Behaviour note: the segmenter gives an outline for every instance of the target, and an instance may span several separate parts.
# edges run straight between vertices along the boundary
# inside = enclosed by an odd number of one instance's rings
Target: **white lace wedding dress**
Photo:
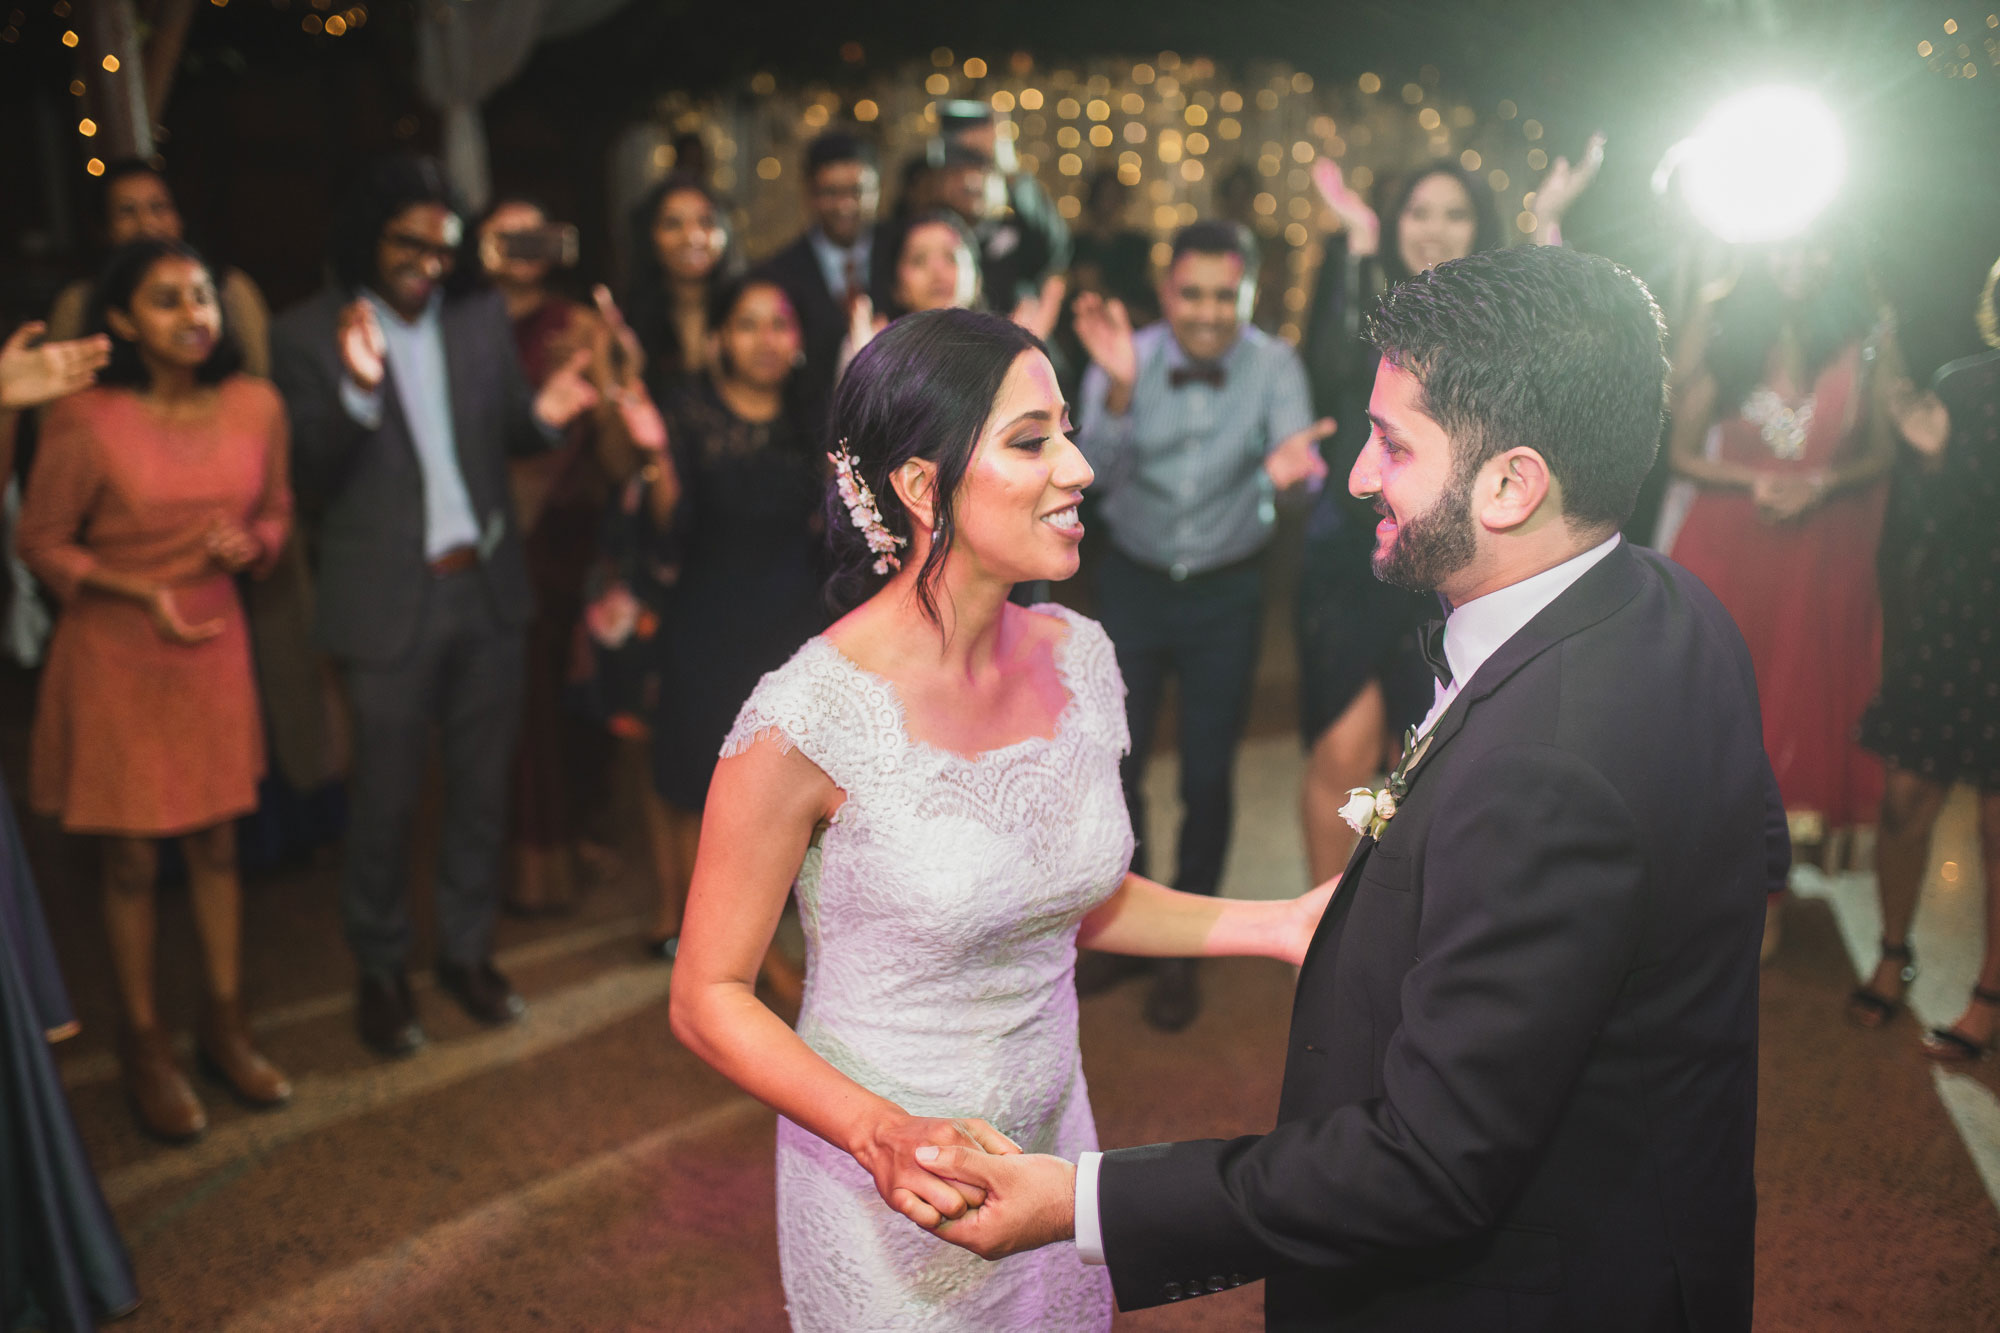
[[[1037,610],[1068,622],[1055,659],[1071,698],[1050,738],[1032,738],[970,759],[911,740],[894,686],[849,661],[825,638],[815,638],[756,687],[723,748],[727,756],[768,735],[803,752],[845,792],[845,803],[801,868],[796,887],[809,955],[799,1035],[836,1068],[917,1116],[982,1116],[1029,1151],[1075,1156],[1098,1145],[1079,1055],[1073,974],[1077,923],[1121,883],[1133,846],[1117,768],[1128,743],[1121,682],[1109,640],[1097,623],[1051,605]],[[777,1198],[781,1263],[790,1319],[800,1333],[873,1333],[876,1329],[1096,1331],[1110,1326],[1113,1302],[1105,1269],[1082,1265],[1067,1243],[990,1264],[931,1235],[883,1205],[868,1173],[845,1153],[781,1117],[778,1127]]]

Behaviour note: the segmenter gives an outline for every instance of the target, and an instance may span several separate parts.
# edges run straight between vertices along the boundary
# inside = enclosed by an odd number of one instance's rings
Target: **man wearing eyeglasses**
[[[874,265],[875,224],[880,200],[879,174],[872,146],[846,130],[830,130],[809,144],[805,158],[806,200],[812,223],[795,241],[766,261],[765,269],[784,288],[800,321],[806,360],[800,381],[802,406],[809,414],[809,424],[816,427],[830,398],[841,342],[849,327],[851,302],[868,291]]]
[[[525,1011],[519,996],[491,962],[507,795],[524,679],[523,634],[531,597],[507,480],[506,457],[550,448],[562,428],[597,401],[583,351],[533,392],[522,375],[502,299],[492,291],[463,295],[449,285],[462,237],[461,215],[434,160],[396,157],[368,167],[335,228],[334,285],[281,317],[273,328],[273,374],[291,413],[294,486],[318,533],[318,633],[344,672],[354,729],[349,825],[341,883],[342,923],[361,972],[356,1018],[363,1042],[382,1055],[409,1055],[424,1043],[405,968],[412,945],[407,883],[409,842],[433,728],[441,735],[445,790],[436,886],[437,980],[477,1021],[508,1023]]]

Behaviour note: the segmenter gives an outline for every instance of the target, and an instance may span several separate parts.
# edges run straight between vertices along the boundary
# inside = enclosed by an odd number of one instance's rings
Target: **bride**
[[[672,1029],[703,1060],[779,1112],[777,1182],[781,1269],[794,1329],[1107,1329],[1113,1313],[1109,1279],[1064,1245],[987,1264],[928,1232],[981,1198],[914,1165],[917,1146],[961,1143],[1074,1157],[1097,1143],[1078,1051],[1075,946],[1150,956],[1253,954],[1300,962],[1332,886],[1283,903],[1186,896],[1126,872],[1133,844],[1117,770],[1127,744],[1122,685],[1109,640],[1096,623],[1055,605],[1023,609],[1007,600],[1015,582],[1069,577],[1078,568],[1079,501],[1093,474],[1072,441],[1054,371],[1037,338],[1003,318],[954,309],[906,316],[867,344],[840,385],[833,411],[835,597],[848,613],[757,686],[726,743],[710,795],[672,987]],[[757,973],[794,880],[809,950],[805,995],[796,1033],[754,996]]]

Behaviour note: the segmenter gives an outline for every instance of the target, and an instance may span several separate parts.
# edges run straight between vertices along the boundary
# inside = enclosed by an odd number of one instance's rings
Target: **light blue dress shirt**
[[[442,294],[434,297],[416,322],[405,321],[372,291],[364,293],[375,309],[386,347],[386,361],[417,457],[423,484],[426,520],[425,552],[427,561],[459,547],[480,544],[481,529],[458,462],[450,383],[441,326]],[[384,409],[380,388],[368,392],[343,375],[340,392],[344,408],[355,422],[371,430],[380,428]]]
[[[1172,387],[1170,373],[1191,363],[1166,323],[1158,321],[1133,335],[1139,371],[1127,412],[1116,417],[1107,411],[1108,376],[1093,364],[1083,378],[1076,442],[1097,475],[1094,484],[1113,545],[1134,561],[1184,577],[1229,565],[1257,553],[1268,541],[1275,521],[1274,488],[1262,466],[1269,452],[1314,421],[1305,373],[1294,348],[1249,325],[1219,362],[1225,379],[1220,388],[1198,382]]]

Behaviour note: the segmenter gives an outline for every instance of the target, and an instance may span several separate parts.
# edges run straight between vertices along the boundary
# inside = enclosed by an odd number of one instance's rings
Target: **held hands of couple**
[[[964,1146],[925,1146],[914,1150],[914,1164],[952,1183],[957,1190],[978,1193],[981,1201],[959,1216],[944,1219],[932,1229],[938,1237],[991,1261],[1073,1238],[1075,1231],[1076,1168],[1072,1162],[1050,1155],[1013,1153],[999,1156]]]
[[[922,1149],[958,1146],[984,1154],[1019,1155],[1022,1149],[982,1119],[921,1117],[897,1114],[876,1123],[854,1156],[873,1177],[879,1194],[888,1206],[925,1229],[934,1229],[946,1220],[963,1216],[968,1208],[977,1208],[985,1199],[984,1191],[973,1185],[953,1183],[918,1165],[916,1153]]]

